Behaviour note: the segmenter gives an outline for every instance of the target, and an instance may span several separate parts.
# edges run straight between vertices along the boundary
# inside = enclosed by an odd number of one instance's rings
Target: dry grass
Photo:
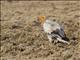
[[[1,56],[1,60],[80,60],[80,2],[78,1],[49,1],[45,2],[41,1],[42,2],[38,1],[39,2],[35,1],[34,2],[30,1],[15,1],[9,2],[5,1],[1,1],[1,48],[0,52]],[[57,20],[59,23],[63,25],[66,33],[69,38],[72,42],[70,45],[68,45],[60,43],[55,44],[53,43],[51,44],[48,40],[46,34],[40,29],[43,29],[39,26],[34,26],[33,21],[35,21],[37,17],[38,16],[40,15],[45,15],[46,17],[50,16],[54,16]]]

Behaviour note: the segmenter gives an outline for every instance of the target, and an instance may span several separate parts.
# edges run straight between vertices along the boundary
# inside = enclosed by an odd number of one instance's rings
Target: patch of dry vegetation
[[[80,2],[74,1],[58,1],[48,2],[50,1],[45,2],[41,2],[19,1],[16,2],[16,1],[9,2],[5,1],[1,1],[1,48],[0,52],[1,60],[80,60],[80,13],[79,15],[80,9]],[[33,20],[34,21],[35,21],[39,15],[45,15],[46,17],[50,16],[54,16],[57,19],[58,23],[62,24],[64,27],[66,33],[69,38],[72,42],[70,45],[68,45],[60,43],[55,44],[53,43],[51,44],[48,40],[46,34],[40,29],[43,29],[39,26],[34,26]]]

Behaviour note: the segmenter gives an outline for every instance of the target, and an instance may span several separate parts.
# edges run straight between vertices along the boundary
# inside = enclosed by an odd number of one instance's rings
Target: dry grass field
[[[1,35],[0,33],[1,39],[1,45],[0,54],[1,60],[80,60],[80,1],[45,1],[47,2],[43,1],[0,1],[1,3],[1,18],[0,20],[1,24],[0,28],[1,26]],[[55,17],[58,22],[59,23],[63,25],[64,27],[65,32],[67,35],[67,36],[70,40],[71,44],[67,45],[68,44],[58,43],[57,44],[51,43],[49,42],[47,37],[46,34],[46,32],[45,34],[43,30],[42,32],[42,27],[38,26],[35,26],[33,22],[34,21],[36,20],[38,16],[41,16],[39,15],[43,15],[47,17],[49,17],[47,16]]]

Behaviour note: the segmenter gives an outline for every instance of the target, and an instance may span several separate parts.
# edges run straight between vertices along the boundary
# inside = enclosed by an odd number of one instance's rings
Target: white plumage
[[[67,40],[69,39],[67,38],[63,29],[62,26],[61,26],[56,22],[52,20],[47,19],[46,20],[44,16],[40,16],[38,19],[41,24],[42,24],[44,32],[47,33],[48,38],[51,43],[54,39],[64,43],[69,43]]]

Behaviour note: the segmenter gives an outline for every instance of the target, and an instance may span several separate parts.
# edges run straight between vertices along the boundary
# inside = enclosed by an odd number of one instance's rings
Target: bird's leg
[[[53,42],[54,40],[54,44],[58,43],[57,37],[58,36],[54,34],[53,36],[52,34],[52,39],[54,39]]]
[[[53,40],[51,35],[47,35],[50,43],[52,43]]]

